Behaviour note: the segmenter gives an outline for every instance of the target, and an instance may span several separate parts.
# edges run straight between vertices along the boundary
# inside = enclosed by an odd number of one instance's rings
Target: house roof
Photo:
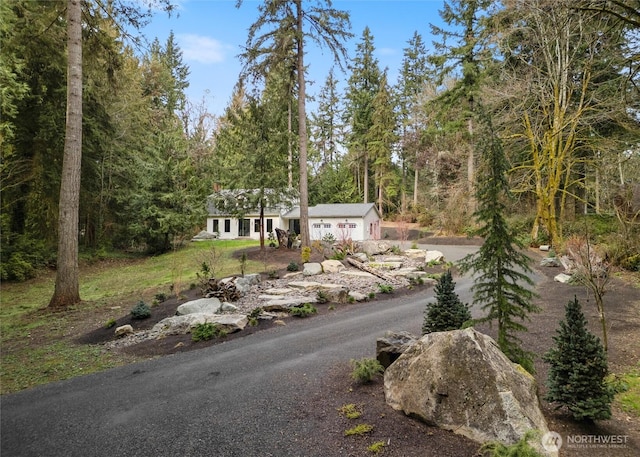
[[[259,210],[258,198],[262,195],[266,205],[264,209],[265,214],[278,214],[288,210],[298,203],[298,199],[295,191],[291,190],[287,192],[283,192],[272,189],[264,189],[261,195],[258,189],[222,189],[207,198],[207,206],[208,214],[212,216],[239,214],[258,214]]]
[[[371,210],[375,211],[378,216],[380,216],[374,203],[349,203],[345,204],[320,204],[309,208],[309,218],[347,218],[351,217],[358,218],[363,217],[368,214]],[[300,209],[298,206],[283,215],[284,218],[295,219],[300,217]]]

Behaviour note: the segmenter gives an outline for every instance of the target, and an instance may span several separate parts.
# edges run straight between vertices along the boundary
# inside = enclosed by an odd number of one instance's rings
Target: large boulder
[[[326,273],[336,273],[340,272],[346,268],[342,262],[338,260],[334,259],[328,259],[321,262],[322,270]]]
[[[151,333],[159,337],[168,335],[189,334],[193,328],[200,324],[209,323],[213,323],[218,325],[228,333],[232,333],[244,329],[248,323],[248,319],[246,315],[240,314],[220,314],[198,313],[168,317],[155,324],[151,331]]]
[[[387,331],[384,336],[376,340],[376,357],[377,359],[385,369],[387,368],[405,352],[410,347],[417,342],[418,338],[415,336],[407,332],[401,332]]]
[[[394,363],[387,368],[384,377],[386,402],[395,409],[421,419],[427,423],[456,432],[478,442],[498,441],[508,444],[516,443],[528,430],[537,429],[543,434],[548,432],[547,424],[540,410],[534,378],[518,365],[512,363],[498,348],[494,340],[472,329],[429,333],[408,348]],[[530,441],[544,455],[555,455],[544,450],[538,440]]]
[[[218,298],[212,297],[188,301],[178,306],[176,314],[179,315],[185,315],[197,313],[206,313],[213,314],[218,312],[221,307],[221,302]]]
[[[303,263],[303,275],[306,276],[313,276],[318,275],[323,273],[322,266],[320,263],[314,262]]]
[[[391,250],[392,246],[390,242],[379,240],[365,240],[367,241],[362,241],[360,247],[362,252],[370,256],[379,255],[385,254]]]

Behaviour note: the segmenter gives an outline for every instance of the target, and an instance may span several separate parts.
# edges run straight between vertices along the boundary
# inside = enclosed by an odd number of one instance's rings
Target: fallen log
[[[397,279],[392,276],[388,275],[381,271],[374,268],[372,268],[352,257],[347,257],[347,262],[356,268],[374,275],[390,283],[394,284],[398,283]]]

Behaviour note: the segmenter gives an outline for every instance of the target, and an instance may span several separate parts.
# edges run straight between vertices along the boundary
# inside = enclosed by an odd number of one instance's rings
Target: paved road
[[[425,295],[359,304],[339,313],[324,315],[305,320],[292,320],[289,325],[260,332],[197,351],[183,353],[43,386],[0,398],[0,452],[2,457],[19,456],[172,456],[324,456],[322,449],[304,449],[304,437],[314,433],[314,418],[302,414],[307,393],[317,388],[331,367],[354,358],[375,357],[375,339],[388,330],[406,330],[419,335],[425,303],[434,295],[432,288]],[[448,260],[457,260],[476,247],[428,247],[444,251]],[[458,277],[456,290],[463,301],[470,302],[470,279]]]

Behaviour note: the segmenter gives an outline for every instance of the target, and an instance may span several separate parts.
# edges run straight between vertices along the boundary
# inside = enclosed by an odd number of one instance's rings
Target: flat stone
[[[556,257],[545,257],[547,258],[543,258],[540,262],[540,266],[545,267],[560,267],[562,266],[562,262]]]
[[[205,298],[189,301],[178,306],[176,314],[179,315],[184,315],[196,313],[208,313],[213,314],[217,312],[221,306],[221,301],[217,298],[214,297],[210,298]]]
[[[317,303],[317,297],[312,297],[299,296],[295,297],[289,297],[272,300],[263,305],[262,308],[266,311],[273,311],[286,310],[292,307],[298,306],[305,303]]]
[[[390,262],[384,261],[386,262],[370,262],[368,265],[369,267],[387,270],[396,270],[401,268],[402,266],[402,262]]]
[[[358,302],[368,301],[368,296],[362,293],[355,291],[350,291],[348,295],[355,301]]]
[[[554,277],[554,281],[559,282],[565,284],[570,283],[572,279],[572,276],[564,273],[560,273]]]
[[[118,337],[129,335],[134,333],[133,327],[131,325],[127,324],[127,325],[120,326],[115,329],[115,336]]]
[[[404,251],[404,255],[407,257],[417,259],[421,259],[425,257],[426,255],[426,250],[420,249],[409,249]]]
[[[295,277],[301,276],[302,274],[301,270],[296,272],[292,272],[286,273],[283,277],[283,279],[289,279]]]
[[[293,281],[288,284],[289,288],[300,289],[307,291],[310,291],[318,289],[318,288],[321,284],[317,282],[311,281]]]
[[[212,323],[220,325],[223,329],[229,333],[244,329],[248,322],[246,315],[240,314],[221,314],[199,313],[193,313],[191,314],[174,316],[163,319],[152,328],[151,332],[159,337],[169,335],[173,335],[190,333],[192,329],[198,325],[208,323]]]
[[[294,290],[290,288],[270,288],[265,290],[265,294],[278,296],[283,295],[285,295],[292,292]]]
[[[431,250],[433,251],[426,251],[425,256],[425,263],[439,263],[444,261],[444,255],[442,252],[435,250]]]
[[[346,270],[340,273],[344,275],[353,276],[367,278],[375,278],[376,276],[370,273],[358,270]]]

